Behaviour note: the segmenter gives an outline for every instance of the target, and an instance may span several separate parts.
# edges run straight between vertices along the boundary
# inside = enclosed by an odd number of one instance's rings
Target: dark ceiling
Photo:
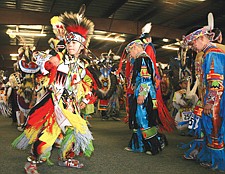
[[[216,27],[220,28],[225,33],[225,0],[160,0],[1,0],[0,3],[0,60],[1,60],[0,69],[11,71],[13,62],[10,58],[9,54],[16,53],[21,44],[21,39],[11,38],[5,33],[8,28],[20,30],[23,30],[23,25],[42,25],[42,29],[44,33],[48,33],[46,37],[23,37],[23,43],[30,44],[34,44],[37,50],[45,50],[49,48],[48,41],[51,37],[54,37],[50,23],[50,18],[66,11],[77,12],[82,4],[86,4],[86,11],[85,15],[95,23],[95,34],[100,33],[105,37],[113,36],[114,37],[118,36],[125,39],[125,42],[100,41],[92,38],[89,48],[92,51],[98,56],[103,52],[107,52],[111,49],[115,53],[120,55],[123,49],[126,44],[140,35],[141,29],[146,23],[151,22],[152,26],[151,34],[157,53],[157,60],[166,63],[171,57],[175,57],[177,55],[176,51],[162,48],[163,45],[174,44],[177,39],[181,39],[183,34],[185,34],[191,27],[198,25],[202,26],[207,25],[207,16],[209,12],[213,12]],[[167,42],[162,42],[163,37],[170,40]]]

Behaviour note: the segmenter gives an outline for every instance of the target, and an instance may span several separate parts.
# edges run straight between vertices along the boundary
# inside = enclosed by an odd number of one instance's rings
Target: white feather
[[[190,87],[191,81],[190,83],[190,78],[188,78],[188,82],[187,86],[186,97],[184,98],[188,99],[192,99],[193,97],[194,96],[195,96],[197,88],[199,84],[199,78],[200,77],[196,76],[196,80],[194,85],[192,89],[190,91]]]
[[[152,22],[148,23],[142,28],[142,34],[145,33],[150,33],[152,27],[151,23]]]
[[[108,55],[109,57],[112,52],[111,48],[108,53]]]
[[[78,13],[77,15],[77,20],[78,24],[80,24],[83,18],[83,14],[79,15]]]
[[[214,18],[212,13],[210,12],[208,15],[208,26],[207,27],[208,31],[211,31],[214,27]]]

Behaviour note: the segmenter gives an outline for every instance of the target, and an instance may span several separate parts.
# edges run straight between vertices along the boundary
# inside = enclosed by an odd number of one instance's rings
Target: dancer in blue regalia
[[[224,127],[225,125],[225,113],[224,106],[225,102],[224,87],[225,79],[224,81],[225,69],[225,52],[210,41],[212,33],[205,27],[196,30],[187,35],[184,39],[184,43],[192,47],[192,49],[198,52],[203,52],[202,61],[201,59],[202,65],[200,69],[201,71],[199,74],[201,75],[200,79],[202,79],[202,90],[203,96],[202,107],[197,107],[199,108],[197,114],[200,119],[199,125],[198,129],[201,128],[201,144],[198,148],[198,154],[195,153],[195,159],[201,162],[200,164],[205,167],[212,168],[210,169],[225,171],[225,154],[224,143],[225,139],[224,135],[225,131]]]
[[[135,152],[145,152],[146,154],[150,154],[154,155],[159,153],[167,142],[165,136],[162,134],[158,133],[158,126],[161,122],[158,116],[157,104],[156,97],[156,93],[154,77],[155,77],[155,71],[153,63],[147,54],[144,50],[144,46],[142,40],[135,40],[127,45],[126,50],[130,55],[132,57],[135,59],[133,67],[133,72],[131,80],[131,84],[135,94],[130,96],[133,97],[129,99],[130,103],[129,116],[129,128],[133,131],[131,139],[128,146],[124,150]]]

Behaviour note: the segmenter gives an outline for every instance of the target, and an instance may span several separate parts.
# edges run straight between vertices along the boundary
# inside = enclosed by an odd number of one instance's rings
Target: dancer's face
[[[200,37],[191,42],[190,45],[193,50],[197,52],[200,52],[205,48],[209,41],[206,36],[200,36]]]
[[[70,56],[71,55],[75,55],[73,56],[79,55],[80,51],[83,49],[83,45],[80,43],[76,41],[72,41],[66,44],[66,48]]]
[[[183,89],[187,89],[187,81],[184,81],[179,84],[182,90]]]

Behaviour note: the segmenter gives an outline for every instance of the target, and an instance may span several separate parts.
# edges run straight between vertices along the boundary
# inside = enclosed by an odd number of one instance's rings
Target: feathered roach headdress
[[[65,36],[66,42],[77,41],[81,43],[86,47],[89,45],[91,35],[92,35],[94,30],[94,26],[93,22],[84,17],[84,13],[86,8],[84,4],[83,4],[80,9],[78,13],[74,13],[70,12],[71,13],[66,12],[63,14],[59,16],[59,19],[63,24],[67,32],[67,33]]]
[[[150,37],[150,34],[152,26],[151,22],[149,23],[147,23],[142,29],[142,33],[140,37],[139,37],[141,40],[142,41],[145,43],[147,43],[147,41],[145,39]]]

